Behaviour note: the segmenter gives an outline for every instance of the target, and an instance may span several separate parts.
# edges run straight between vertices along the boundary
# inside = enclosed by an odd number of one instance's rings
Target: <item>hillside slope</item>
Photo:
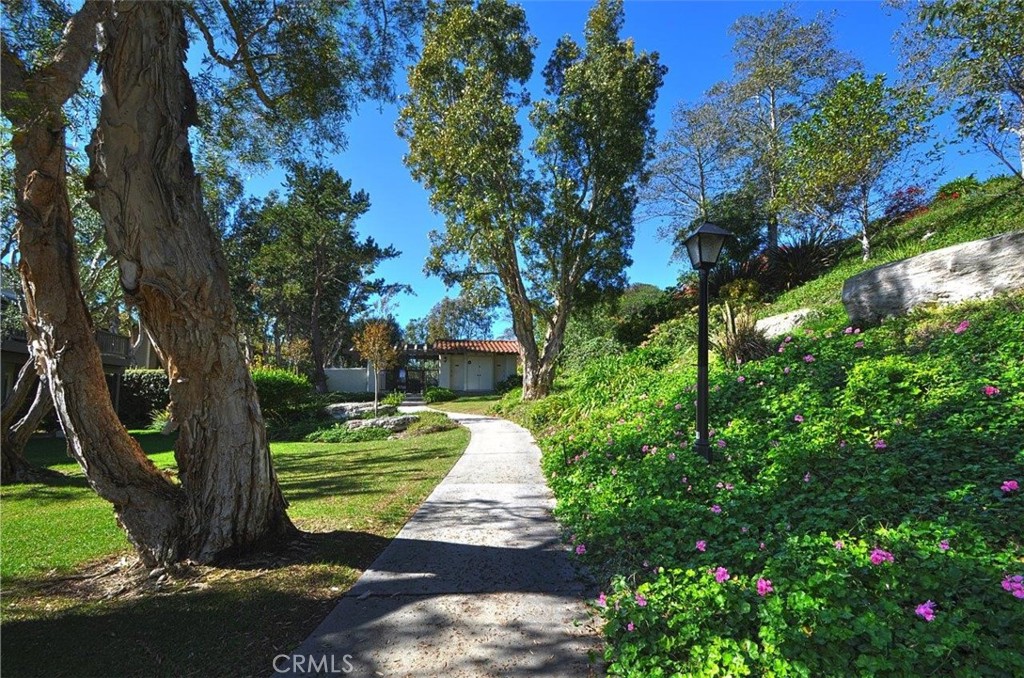
[[[824,311],[817,321],[780,343],[773,357],[737,367],[713,366],[711,412],[715,462],[710,466],[692,453],[694,369],[666,349],[650,347],[593,362],[565,390],[530,409],[529,416],[544,452],[544,465],[573,548],[599,575],[605,590],[594,605],[604,619],[610,673],[633,676],[792,675],[815,676],[1024,675],[1024,445],[1024,294],[946,309],[920,311],[873,328],[847,327],[837,304],[841,280],[862,267],[852,263],[780,299],[774,311],[813,303]],[[917,230],[944,222],[946,235],[924,240],[928,249],[991,234],[993,219],[1006,232],[1021,198],[983,197],[923,214],[892,235],[894,254],[921,247]]]

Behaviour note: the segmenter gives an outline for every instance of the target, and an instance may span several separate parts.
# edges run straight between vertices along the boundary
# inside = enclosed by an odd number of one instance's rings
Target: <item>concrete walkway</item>
[[[599,643],[582,600],[593,594],[579,580],[551,513],[554,501],[539,468],[540,453],[528,431],[506,421],[480,415],[450,415],[471,430],[471,442],[462,457],[390,544],[307,640],[289,656],[275,659],[276,675],[318,675],[450,677],[514,676],[575,677],[599,674],[587,654],[599,655]]]

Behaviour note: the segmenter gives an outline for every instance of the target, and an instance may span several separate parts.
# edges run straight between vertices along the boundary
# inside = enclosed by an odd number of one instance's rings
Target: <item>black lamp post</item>
[[[718,261],[723,245],[727,239],[733,237],[732,233],[713,224],[705,223],[686,239],[685,244],[693,267],[699,274],[698,343],[697,412],[697,439],[695,445],[696,452],[704,456],[709,463],[713,459],[708,437],[708,342],[708,273]]]

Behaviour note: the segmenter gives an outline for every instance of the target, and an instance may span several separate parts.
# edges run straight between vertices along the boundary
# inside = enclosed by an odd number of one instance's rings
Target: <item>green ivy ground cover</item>
[[[604,590],[593,605],[604,618],[610,674],[634,676],[1024,675],[1024,336],[1024,296],[941,311],[922,312],[869,329],[846,327],[834,312],[781,342],[773,358],[712,373],[713,466],[693,454],[694,371],[670,367],[672,355],[650,348],[596,363],[532,414],[544,454],[544,467],[575,553],[601,576]]]

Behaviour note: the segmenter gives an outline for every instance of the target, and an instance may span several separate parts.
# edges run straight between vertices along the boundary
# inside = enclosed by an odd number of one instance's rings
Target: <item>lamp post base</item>
[[[712,459],[712,450],[710,444],[706,441],[698,440],[694,445],[696,453],[702,456],[711,464]]]

